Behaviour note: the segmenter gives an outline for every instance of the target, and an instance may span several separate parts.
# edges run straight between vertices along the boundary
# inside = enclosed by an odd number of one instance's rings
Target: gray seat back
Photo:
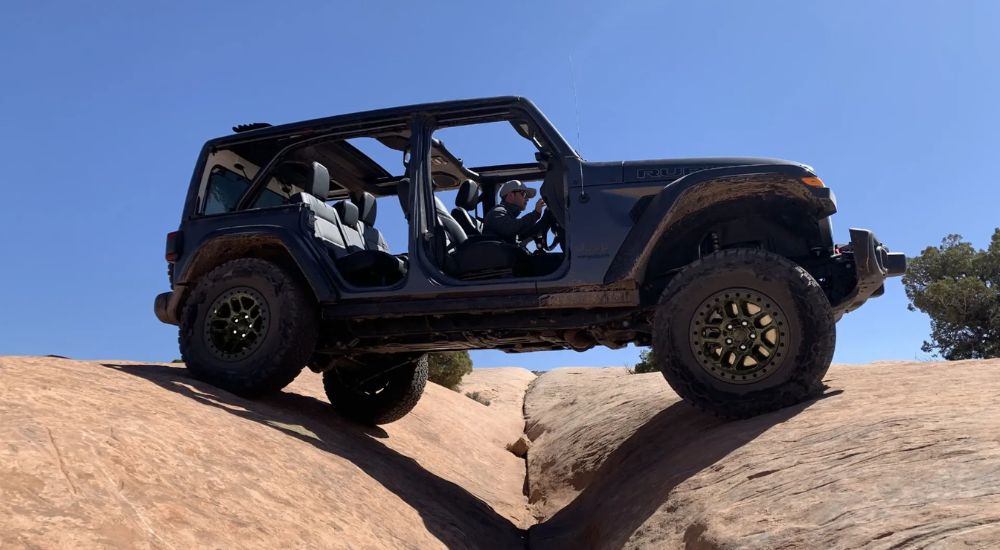
[[[333,253],[335,257],[342,257],[348,253],[348,247],[340,228],[341,224],[340,218],[336,210],[311,194],[305,193],[298,193],[290,198],[292,202],[305,204],[313,214],[313,220],[314,236],[324,242]]]
[[[434,199],[437,218],[439,223],[443,226],[448,237],[449,242],[457,245],[467,240],[468,236],[464,229],[461,226],[449,213],[443,202],[435,195]]]
[[[385,252],[389,252],[389,248],[383,235],[375,226],[375,222],[377,214],[377,202],[374,196],[368,192],[364,192],[351,198],[359,210],[360,223],[359,228],[362,233],[365,243],[365,248],[369,250],[380,250]]]
[[[317,162],[309,163],[289,163],[293,168],[304,169],[310,172],[304,181],[298,182],[309,187],[309,191],[297,193],[290,198],[290,202],[304,204],[313,213],[313,222],[314,236],[323,241],[336,257],[340,257],[348,253],[348,246],[340,229],[341,221],[336,210],[327,205],[324,200],[329,193],[330,183],[329,173],[325,166]]]
[[[410,190],[410,178],[402,178],[397,184],[397,194],[404,217],[409,222],[409,210],[410,206],[409,202]]]
[[[358,205],[346,199],[335,204],[333,208],[341,221],[340,227],[349,253],[344,258],[338,259],[337,265],[343,275],[349,282],[361,286],[380,286],[394,283],[406,274],[406,265],[403,260],[388,253],[383,238],[380,247],[378,242],[373,242],[365,238],[365,231],[375,229],[362,221]],[[368,223],[373,223],[373,209],[367,209]]]
[[[462,227],[469,236],[481,235],[483,230],[483,221],[477,217],[474,217],[468,212],[476,210],[480,200],[480,188],[478,183],[473,180],[466,180],[461,185],[456,195],[455,201],[456,207],[452,210],[451,214]]]
[[[345,199],[336,203],[333,208],[338,214],[340,222],[340,228],[349,253],[364,250],[365,250],[365,241],[360,228],[358,207],[353,203]]]
[[[466,233],[458,223],[450,214],[444,204],[436,195],[434,199],[436,215],[438,223],[444,228],[449,242],[456,244],[463,242],[468,238]],[[410,194],[410,182],[409,178],[402,178],[397,185],[397,194],[405,217],[409,222]]]

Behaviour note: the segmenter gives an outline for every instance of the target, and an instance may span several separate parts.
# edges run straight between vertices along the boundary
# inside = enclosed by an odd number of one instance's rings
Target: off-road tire
[[[200,279],[184,308],[179,331],[180,350],[186,366],[194,377],[235,394],[247,397],[256,397],[279,391],[295,379],[307,362],[316,344],[318,328],[317,306],[302,280],[271,262],[254,258],[231,260],[219,266]],[[241,349],[228,354],[221,350],[211,326],[218,323],[218,307],[214,312],[209,309],[235,294],[248,296],[253,303],[259,301],[258,316],[263,320],[258,327],[259,339],[252,348]]]
[[[674,277],[661,295],[654,319],[654,353],[658,368],[674,391],[698,408],[728,419],[744,418],[790,406],[817,396],[824,390],[822,380],[831,362],[835,346],[835,323],[828,299],[814,278],[802,268],[781,256],[760,249],[732,249],[714,253],[692,263]],[[766,319],[776,331],[772,355],[757,365],[759,380],[754,376],[740,376],[742,366],[728,366],[723,360],[713,361],[715,344],[701,340],[706,335],[715,337],[706,327],[705,316],[711,318],[714,299],[733,300],[731,292],[743,302],[733,302],[751,310],[755,303],[772,309],[775,317]],[[738,337],[752,343],[752,331],[743,331]]]
[[[428,361],[425,353],[416,357],[382,356],[371,356],[366,360],[372,364],[367,367],[362,367],[352,372],[337,367],[323,373],[324,389],[334,409],[343,416],[360,423],[370,425],[388,424],[402,418],[414,408],[422,395],[428,379]],[[373,369],[384,368],[390,364],[403,365],[386,372],[383,377],[370,381],[360,388],[354,381],[358,378],[370,375]]]

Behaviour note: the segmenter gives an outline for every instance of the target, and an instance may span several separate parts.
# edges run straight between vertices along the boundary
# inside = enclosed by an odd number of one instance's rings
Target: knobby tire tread
[[[673,278],[662,293],[654,320],[654,354],[661,373],[676,393],[699,409],[726,419],[747,418],[797,404],[820,395],[825,387],[822,382],[831,362],[835,346],[835,323],[828,299],[816,280],[804,269],[784,257],[759,249],[740,248],[720,251],[706,256],[692,263]],[[675,319],[671,314],[675,301],[684,299],[683,293],[691,283],[707,275],[748,267],[764,277],[786,279],[793,296],[799,296],[796,304],[802,327],[802,337],[798,352],[787,360],[794,360],[794,371],[787,381],[778,386],[742,394],[723,392],[699,380],[690,370],[701,368],[697,365],[686,365],[673,343],[675,329],[687,332],[689,319]]]
[[[273,263],[258,258],[243,258],[226,262],[215,268],[199,280],[191,297],[185,305],[178,337],[182,357],[188,369],[194,377],[243,397],[257,397],[278,392],[292,382],[302,370],[312,353],[318,336],[318,316],[315,302],[301,280]],[[218,287],[225,287],[227,279],[258,278],[272,289],[279,304],[269,304],[272,318],[280,308],[277,338],[272,338],[265,347],[255,352],[249,368],[226,369],[211,361],[200,335],[195,334],[198,315],[208,315],[203,309],[209,307],[209,301],[219,294]]]

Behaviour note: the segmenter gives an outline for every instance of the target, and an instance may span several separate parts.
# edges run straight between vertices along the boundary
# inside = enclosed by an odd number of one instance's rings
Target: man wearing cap
[[[485,217],[483,235],[498,236],[506,241],[517,244],[519,240],[533,234],[542,214],[545,204],[543,199],[539,198],[536,203],[533,211],[519,218],[520,214],[525,210],[528,200],[536,195],[536,190],[528,187],[518,180],[511,180],[503,184],[500,188],[499,193],[501,204],[493,208]]]

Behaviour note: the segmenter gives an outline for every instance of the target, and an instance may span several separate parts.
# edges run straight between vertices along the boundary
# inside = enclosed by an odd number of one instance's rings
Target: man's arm
[[[518,238],[523,238],[532,234],[537,223],[541,217],[538,211],[533,211],[516,220],[521,225],[517,233]]]
[[[538,213],[534,211],[519,218],[514,218],[509,215],[505,207],[501,205],[494,208],[488,213],[484,222],[484,231],[512,241],[518,238],[529,234],[540,217]]]

